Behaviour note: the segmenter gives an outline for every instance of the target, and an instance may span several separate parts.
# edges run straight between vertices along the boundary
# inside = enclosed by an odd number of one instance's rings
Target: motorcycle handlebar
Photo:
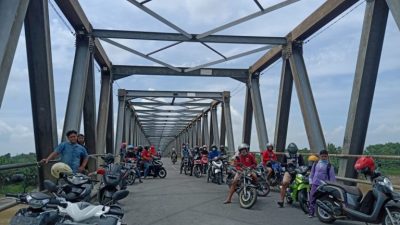
[[[53,205],[55,206],[59,206],[65,208],[68,206],[68,203],[60,201],[60,200],[56,198],[52,198],[47,205],[48,207],[52,207]]]

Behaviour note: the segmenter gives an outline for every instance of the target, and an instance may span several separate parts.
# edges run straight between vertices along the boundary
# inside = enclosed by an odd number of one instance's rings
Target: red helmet
[[[365,174],[374,172],[375,168],[375,164],[373,158],[368,156],[361,156],[356,162],[354,166],[355,170],[356,170]]]

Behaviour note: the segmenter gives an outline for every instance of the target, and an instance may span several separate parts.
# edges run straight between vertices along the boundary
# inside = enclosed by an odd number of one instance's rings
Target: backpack
[[[329,161],[328,163],[326,172],[328,180],[330,180],[330,174],[331,164]],[[312,172],[311,172],[314,176],[315,170],[315,168],[317,164],[317,162],[314,162],[312,168]]]

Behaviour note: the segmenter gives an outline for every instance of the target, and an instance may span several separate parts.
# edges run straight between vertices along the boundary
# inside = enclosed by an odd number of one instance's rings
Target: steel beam
[[[268,137],[265,120],[263,108],[260,91],[259,82],[259,77],[254,75],[252,75],[249,79],[249,86],[250,88],[252,105],[254,110],[254,115],[257,132],[257,134],[259,145],[259,151],[262,151],[266,149],[268,142]]]
[[[114,152],[114,122],[113,103],[113,98],[112,91],[110,91],[109,103],[108,108],[109,106],[108,113],[107,125],[106,142],[106,152],[109,153],[114,154],[117,152]]]
[[[179,98],[205,98],[218,100],[222,101],[222,92],[202,92],[194,91],[196,92],[180,91],[151,91],[131,90],[125,90],[126,92],[127,100],[129,100],[133,98],[141,98],[145,97],[156,98],[174,98],[172,97]]]
[[[125,112],[124,127],[124,131],[123,142],[129,143],[129,136],[131,120],[131,110],[129,108],[125,108]]]
[[[396,0],[386,0],[388,6],[397,25],[400,30],[400,1]]]
[[[246,144],[250,145],[251,139],[252,124],[253,116],[253,107],[251,99],[251,94],[249,82],[247,82],[246,87],[245,103],[244,108],[243,130],[242,135],[242,143],[246,143]]]
[[[196,122],[197,134],[197,145],[200,147],[202,144],[202,131],[201,118],[198,118]]]
[[[218,121],[217,114],[217,109],[214,105],[211,110],[211,124],[213,132],[213,143],[210,144],[216,144],[214,145],[218,146],[220,145],[219,140],[220,142],[219,137]]]
[[[347,121],[343,146],[343,154],[351,154],[358,155],[363,153],[365,141],[371,109],[381,55],[388,15],[388,7],[384,1],[367,1],[359,50],[350,104]],[[353,168],[356,159],[341,159],[339,170],[339,176],[354,178],[356,177],[356,172]]]
[[[211,77],[225,77],[243,80],[247,79],[248,69],[233,69],[217,68],[199,69],[187,72],[183,72],[190,68],[184,67],[177,67],[179,71],[167,67],[147,66],[142,66],[120,65],[113,65],[112,69],[115,81],[116,80],[127,77],[133,75],[142,75],[165,76],[188,76]]]
[[[28,63],[30,92],[31,96],[32,114],[35,141],[36,157],[37,161],[47,157],[58,143],[57,132],[55,99],[51,51],[51,46],[47,0],[38,0],[36,1],[30,1],[28,10],[26,10],[28,1],[0,1],[0,15],[4,15],[2,10],[10,10],[9,13],[14,13],[15,19],[12,29],[16,29],[17,23],[21,23],[22,26],[22,21],[16,22],[22,19],[25,17],[25,37]],[[39,189],[42,190],[44,189],[43,183],[44,179],[50,179],[50,165],[45,165],[39,168]],[[0,27],[2,27],[2,34],[0,40],[8,33],[3,29],[7,27],[2,24],[10,18],[3,16],[0,22]],[[18,6],[18,13],[11,9],[10,5]],[[7,44],[12,45],[12,40],[4,40]],[[17,31],[11,31],[19,34],[21,28]],[[18,42],[18,36],[16,36],[14,41]],[[19,15],[22,9],[24,15]],[[11,33],[10,37],[16,35]],[[1,41],[0,46],[5,43]],[[1,74],[0,78],[6,74]],[[1,69],[3,72],[3,63]],[[6,55],[11,53],[9,51]]]
[[[291,40],[304,41],[316,32],[334,19],[339,15],[356,3],[359,0],[337,0],[333,1],[326,1],[316,10],[309,16],[304,20],[294,29],[285,36]],[[281,58],[282,46],[277,46],[269,51],[263,56],[254,64],[250,68],[250,73],[252,74],[258,72],[260,72],[265,69],[276,61]]]
[[[24,19],[28,8],[29,0],[15,0],[11,1],[0,1],[0,33],[1,31],[0,40],[0,107],[1,109],[2,102],[7,84],[13,60],[18,42]]]
[[[201,143],[204,145],[209,145],[210,141],[209,131],[208,126],[209,122],[208,124],[208,115],[207,113],[203,113],[202,120],[202,138],[203,142]]]
[[[128,139],[129,144],[135,145],[136,143],[134,141],[135,126],[136,120],[136,115],[135,117],[134,112],[131,112],[131,119],[129,136],[129,141]]]
[[[202,111],[203,110],[189,109],[146,109],[142,110],[134,110],[138,113],[178,113],[182,114],[187,113],[201,113]]]
[[[284,1],[276,4],[264,9],[263,11],[259,11],[255,13],[248,15],[244,17],[228,23],[203,33],[196,36],[197,39],[201,39],[205,37],[218,32],[247,21],[265,14],[276,10],[298,1],[300,0],[286,0]]]
[[[223,104],[222,105],[221,109],[221,113],[220,130],[220,138],[219,143],[220,141],[218,148],[220,148],[220,145],[224,145],[225,147],[226,132],[225,115],[225,108]]]
[[[226,128],[227,144],[227,148],[229,152],[230,155],[234,155],[235,153],[234,139],[232,123],[231,115],[230,102],[230,92],[224,92],[224,102],[223,106],[224,110],[224,121]]]
[[[276,116],[275,131],[275,137],[274,142],[275,146],[275,150],[283,152],[285,150],[289,117],[291,103],[291,99],[293,86],[293,78],[288,59],[287,60],[285,56],[283,59],[282,69],[279,92],[277,112]]]
[[[78,1],[70,0],[55,0],[60,9],[77,33],[89,33],[92,31],[92,27],[88,19]],[[98,40],[94,40],[94,55],[96,60],[102,68],[106,67],[111,70],[111,63],[106,54],[101,44]]]
[[[178,33],[170,33],[152,32],[136,31],[116,30],[94,29],[91,34],[96,37],[101,38],[114,38],[127,39],[150,40],[166,41],[183,42],[200,42],[198,41],[209,43],[221,43],[244,44],[264,44],[279,45],[283,45],[287,43],[286,38],[282,37],[274,37],[252,36],[246,36],[224,35],[210,35],[199,40],[194,38],[188,39],[185,35]],[[199,34],[190,34],[194,37]]]
[[[112,93],[112,78],[110,72],[106,70],[102,70],[101,73],[101,85],[99,105],[97,125],[97,140],[96,153],[99,154],[103,154],[105,153],[106,143],[107,129],[108,113],[110,102],[110,96],[112,99],[111,91]]]
[[[325,140],[319,118],[313,95],[306,68],[302,54],[302,50],[301,46],[296,46],[292,45],[292,53],[289,58],[291,70],[293,75],[293,79],[296,86],[297,95],[299,100],[301,111],[302,111],[303,119],[309,143],[311,152],[317,153],[322,150],[326,148]]]
[[[136,106],[171,106],[171,104],[168,102],[132,102],[131,100],[131,105]],[[172,105],[174,106],[184,107],[187,106],[198,106],[195,108],[200,107],[209,107],[209,103],[205,103],[189,102],[176,102]]]
[[[83,112],[84,124],[85,140],[85,144],[88,150],[88,154],[96,154],[96,109],[95,82],[93,53],[91,52],[89,62],[87,79],[85,95],[84,101]],[[96,160],[93,158],[89,158],[89,162],[88,165],[89,171],[94,171],[97,169]]]
[[[62,141],[66,140],[66,132],[70,130],[75,130],[79,131],[81,120],[82,113],[83,109],[84,98],[86,89],[87,77],[90,57],[90,53],[89,44],[90,40],[86,37],[82,36],[76,36],[76,49],[71,81],[66,112],[62,136]]]

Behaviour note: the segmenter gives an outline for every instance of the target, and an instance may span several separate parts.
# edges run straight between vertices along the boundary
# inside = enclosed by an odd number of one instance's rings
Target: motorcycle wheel
[[[221,185],[222,177],[222,175],[220,171],[219,173],[217,173],[215,178],[217,182],[218,185]]]
[[[201,170],[199,166],[195,166],[194,171],[194,173],[195,177],[200,178],[201,176]]]
[[[307,195],[307,191],[308,190],[305,189],[301,190],[298,194],[298,199],[300,206],[300,207],[306,215],[307,214],[309,213],[309,204]]]
[[[395,224],[400,224],[400,209],[398,208],[389,208],[390,213],[393,219],[395,220]],[[390,216],[386,213],[388,212],[386,212],[384,217],[383,218],[382,225],[394,225],[391,221]]]
[[[288,204],[292,204],[293,203],[293,199],[291,195],[291,191],[289,194],[287,191],[285,195],[286,201]]]
[[[256,202],[257,198],[257,191],[256,189],[252,187],[248,187],[246,191],[244,188],[239,192],[239,202],[241,207],[246,209],[250,209]]]
[[[161,168],[158,172],[158,176],[161,178],[165,178],[167,175],[167,171],[163,168]]]
[[[208,171],[207,176],[207,183],[210,183],[211,178],[211,174],[210,173],[212,172]]]
[[[266,197],[270,192],[270,187],[268,183],[266,182],[262,182],[264,183],[260,183],[258,189],[257,187],[257,192],[258,196],[262,197]]]
[[[336,219],[331,215],[321,208],[316,203],[316,213],[319,220],[324,223],[333,223]],[[329,206],[333,206],[335,204],[328,198],[323,198],[325,199],[320,199],[322,202]]]
[[[190,173],[189,168],[188,166],[184,166],[184,171],[185,175],[189,175],[187,174]]]
[[[128,185],[133,185],[134,184],[136,179],[136,175],[134,173],[130,173],[127,177],[127,181],[126,179]]]

